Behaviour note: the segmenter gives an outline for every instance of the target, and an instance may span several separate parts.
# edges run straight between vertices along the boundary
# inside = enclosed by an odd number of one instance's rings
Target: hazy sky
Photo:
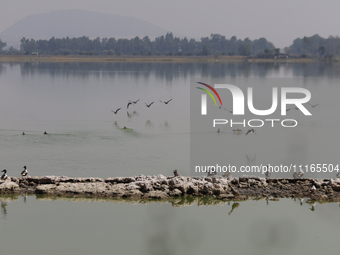
[[[12,25],[20,19],[29,15],[64,9],[79,9],[135,17],[159,26],[170,31],[192,37],[199,38],[203,36],[208,36],[212,33],[219,33],[229,38],[234,35],[242,39],[246,37],[253,39],[264,37],[279,47],[289,46],[295,38],[317,34],[324,37],[339,35],[340,14],[340,0],[208,0],[204,1],[198,0],[173,0],[169,1],[157,0],[55,0],[2,0],[0,10],[0,32]]]

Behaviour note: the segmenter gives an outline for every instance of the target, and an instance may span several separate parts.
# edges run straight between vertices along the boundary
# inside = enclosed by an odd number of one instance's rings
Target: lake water
[[[1,254],[12,255],[20,254],[45,255],[73,254],[77,255],[92,254],[143,254],[147,255],[182,254],[289,254],[336,254],[338,250],[338,234],[339,230],[338,221],[340,210],[339,203],[316,204],[312,205],[306,200],[301,203],[299,200],[285,199],[279,201],[253,200],[238,202],[222,202],[214,200],[176,199],[169,201],[157,201],[150,203],[143,201],[87,199],[72,199],[30,196],[10,197],[0,196],[1,207],[0,220],[0,234]]]
[[[175,168],[183,175],[190,175],[190,84],[194,79],[209,82],[222,80],[249,85],[267,78],[294,78],[298,86],[306,88],[312,92],[312,104],[321,104],[313,109],[313,119],[303,119],[296,130],[283,133],[281,129],[258,129],[256,136],[235,135],[227,126],[218,135],[215,130],[204,130],[204,134],[210,139],[238,144],[233,159],[237,164],[282,163],[338,163],[339,127],[340,65],[318,63],[308,64],[202,63],[0,63],[0,160],[2,169],[7,168],[9,176],[19,176],[23,166],[27,165],[30,175],[64,175],[72,177],[98,177],[146,175],[162,174],[170,176]],[[1,254],[118,254],[218,254],[222,253],[253,254],[305,254],[337,251],[337,221],[340,210],[338,203],[316,204],[314,209],[309,203],[285,199],[278,201],[247,201],[234,205],[234,211],[229,216],[233,203],[209,206],[194,206],[173,207],[171,203],[128,203],[124,200],[77,200],[73,201],[32,196],[7,197],[1,196],[0,240]],[[306,173],[306,177],[334,178],[335,173]],[[139,100],[138,104],[127,107],[129,100]],[[291,117],[302,119],[297,112],[292,112]],[[144,103],[155,103],[148,109]],[[110,112],[119,108],[118,114]],[[169,104],[160,103],[171,99]]]

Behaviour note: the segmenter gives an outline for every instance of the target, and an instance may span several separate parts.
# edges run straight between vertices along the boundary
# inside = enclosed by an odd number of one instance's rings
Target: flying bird
[[[163,101],[159,100],[161,102],[165,104],[167,104],[173,99],[171,99],[167,101]]]
[[[256,134],[255,130],[253,129],[251,129],[247,131],[246,135],[248,135],[250,133]]]
[[[115,114],[119,113],[118,112],[121,108],[118,108],[116,111],[110,110]]]
[[[154,102],[150,103],[149,105],[146,103],[145,103],[148,108],[150,108],[150,107]]]
[[[314,108],[315,107],[318,105],[319,105],[319,103],[314,105],[313,105],[308,102],[309,105]]]
[[[130,101],[134,104],[138,104],[136,103],[141,99],[139,99],[135,101]]]
[[[225,110],[231,113],[232,113],[234,112],[227,109],[224,107],[222,108],[222,106],[219,106],[219,109],[224,109]]]
[[[28,172],[27,167],[26,166],[22,167],[25,169],[21,172],[21,176],[27,176]]]
[[[129,106],[129,105],[134,104],[130,101],[127,105],[127,110]]]

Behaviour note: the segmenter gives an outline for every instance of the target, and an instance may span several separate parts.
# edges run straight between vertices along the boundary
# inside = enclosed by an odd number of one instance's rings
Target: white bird
[[[229,177],[231,173],[230,168],[230,164],[228,167],[228,170],[221,175],[225,178],[228,178]]]
[[[316,190],[316,188],[313,184],[312,188],[309,189],[309,193],[312,195]]]
[[[27,176],[28,172],[27,167],[26,166],[22,167],[25,169],[21,172],[21,176]]]
[[[7,174],[7,170],[5,169],[0,172],[4,172],[5,173],[1,176],[1,180],[5,180],[4,181],[8,178]]]
[[[293,175],[294,179],[298,179],[302,178],[302,177],[304,174],[303,170],[301,170],[297,173],[298,172],[294,172]]]
[[[271,178],[269,177],[273,174],[270,172],[269,171],[269,165],[267,165],[267,171],[263,173],[265,174],[267,178]]]
[[[265,171],[265,176],[268,178],[270,178],[271,174],[271,172],[269,172],[268,167],[266,173]]]
[[[217,175],[216,174],[215,169],[215,167],[211,167],[210,169],[209,167],[209,171],[207,175],[208,177],[213,176]]]

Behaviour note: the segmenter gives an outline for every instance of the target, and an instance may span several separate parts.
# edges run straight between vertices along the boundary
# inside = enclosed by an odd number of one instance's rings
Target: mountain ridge
[[[57,38],[70,37],[76,37],[87,36],[91,38],[102,37],[128,38],[149,36],[150,38],[154,38],[158,36],[165,35],[168,31],[148,22],[132,17],[88,11],[77,9],[68,9],[66,10],[52,11],[52,12],[30,15],[20,20],[10,27],[0,33],[0,38],[3,42],[7,42],[7,46],[14,46],[18,47],[20,44],[20,39],[23,37],[36,40],[41,39],[49,39],[53,37]]]

